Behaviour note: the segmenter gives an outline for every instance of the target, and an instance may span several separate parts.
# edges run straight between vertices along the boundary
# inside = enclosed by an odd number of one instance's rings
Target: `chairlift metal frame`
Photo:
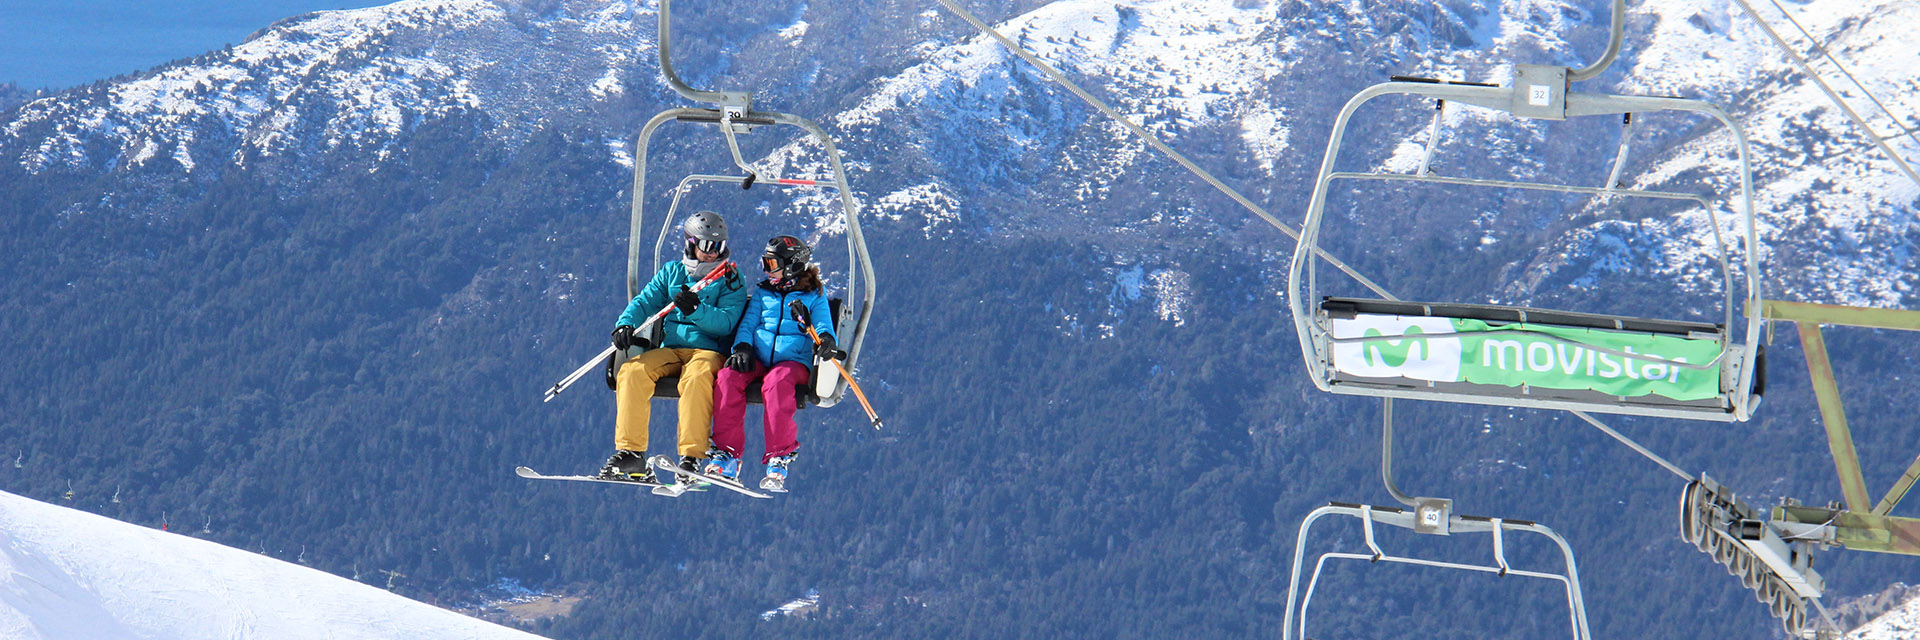
[[[1306,638],[1307,611],[1321,573],[1330,559],[1362,560],[1491,573],[1503,577],[1508,575],[1553,580],[1563,584],[1569,603],[1569,620],[1574,640],[1588,640],[1590,636],[1576,562],[1572,550],[1564,538],[1550,528],[1530,521],[1459,515],[1428,509],[1407,510],[1391,507],[1334,502],[1316,509],[1307,516],[1297,535],[1283,628],[1283,639]],[[1437,528],[1430,533],[1442,534],[1491,533],[1494,565],[1467,564],[1392,555],[1382,550],[1374,535],[1375,522],[1418,531]],[[1324,515],[1350,515],[1361,520],[1365,543],[1371,553],[1326,552],[1320,555],[1305,590],[1300,590],[1300,578],[1305,556],[1305,546],[1313,524]],[[1558,545],[1565,562],[1565,573],[1554,573],[1514,569],[1505,558],[1505,537],[1507,531],[1523,531],[1542,535]]]
[[[845,294],[858,305],[842,305],[832,322],[841,347],[847,352],[845,367],[852,371],[859,359],[873,309],[875,281],[871,259],[859,223],[859,207],[852,194],[840,154],[831,137],[814,122],[793,114],[752,110],[752,92],[699,90],[685,84],[674,71],[670,59],[671,0],[661,0],[658,15],[659,58],[663,74],[676,93],[695,101],[712,104],[714,108],[670,108],[652,117],[635,138],[633,191],[627,258],[627,298],[637,296],[647,277],[662,264],[661,249],[673,228],[673,217],[687,188],[697,183],[721,181],[739,183],[744,190],[763,180],[742,157],[736,137],[763,126],[790,126],[800,128],[824,149],[833,175],[831,180],[772,178],[763,181],[786,186],[833,187],[838,193],[847,227],[848,257],[848,279]],[[715,125],[722,132],[735,165],[745,172],[744,176],[689,175],[676,186],[675,197],[654,244],[652,265],[643,266],[639,256],[646,241],[647,157],[653,135],[668,121]],[[822,407],[833,406],[843,397],[848,383],[829,368],[816,367],[815,402]],[[673,394],[664,380],[656,390],[656,396]],[[609,367],[617,367],[626,354],[617,354]]]
[[[1733,341],[1735,287],[1731,251],[1721,234],[1712,199],[1702,195],[1624,188],[1617,183],[1628,147],[1624,131],[1607,185],[1593,186],[1450,177],[1427,174],[1377,174],[1334,171],[1347,127],[1359,107],[1376,98],[1391,95],[1409,95],[1503,112],[1519,118],[1559,120],[1575,117],[1617,115],[1630,128],[1635,113],[1674,111],[1710,116],[1731,131],[1738,150],[1740,187],[1739,208],[1744,225],[1745,297],[1751,308],[1761,300],[1749,148],[1740,126],[1721,107],[1702,101],[1681,98],[1569,93],[1569,82],[1599,73],[1551,66],[1516,65],[1512,85],[1504,86],[1400,78],[1365,89],[1348,101],[1340,112],[1330,136],[1296,248],[1289,265],[1288,299],[1303,356],[1313,383],[1321,390],[1344,394],[1723,421],[1747,421],[1760,398],[1753,387],[1762,317],[1749,314],[1741,341]],[[1732,370],[1723,369],[1718,399],[1712,406],[1615,396],[1584,398],[1566,394],[1546,398],[1528,388],[1495,388],[1484,384],[1443,390],[1420,380],[1341,377],[1333,365],[1334,336],[1328,311],[1308,304],[1321,300],[1315,259],[1330,186],[1335,180],[1425,182],[1438,184],[1583,194],[1595,198],[1627,197],[1692,202],[1707,216],[1718,247],[1723,286],[1724,322],[1713,332],[1720,351],[1713,364],[1732,364]],[[1566,314],[1511,306],[1475,305],[1489,309],[1509,309],[1518,315],[1513,321],[1524,324],[1530,315]],[[1632,360],[1694,370],[1703,366],[1631,354]],[[1417,304],[1431,316],[1460,305]],[[1677,323],[1672,332],[1683,335],[1699,333],[1687,323]],[[1357,340],[1397,342],[1406,338],[1397,335]],[[1618,24],[1608,58],[1618,49]],[[1660,322],[1619,316],[1620,322]],[[1437,113],[1432,126],[1437,138],[1440,119]],[[1390,297],[1380,303],[1400,303]]]
[[[1509,86],[1401,78],[1367,88],[1349,100],[1336,118],[1289,268],[1287,296],[1304,359],[1315,385],[1326,392],[1382,397],[1382,481],[1391,496],[1412,510],[1335,503],[1310,513],[1297,536],[1283,638],[1304,637],[1306,609],[1319,574],[1328,559],[1362,559],[1508,574],[1502,531],[1513,527],[1546,535],[1559,546],[1566,561],[1566,574],[1532,572],[1522,575],[1559,580],[1566,586],[1574,638],[1589,637],[1572,548],[1555,531],[1535,523],[1452,515],[1452,500],[1409,496],[1393,480],[1393,398],[1568,410],[1632,445],[1582,411],[1726,421],[1747,420],[1761,399],[1760,314],[1749,311],[1742,341],[1735,343],[1733,259],[1711,198],[1694,194],[1624,188],[1620,183],[1636,114],[1676,111],[1710,116],[1731,131],[1738,151],[1740,187],[1738,206],[1744,222],[1745,296],[1749,310],[1761,299],[1749,148],[1740,126],[1720,107],[1701,101],[1677,98],[1570,93],[1570,83],[1599,76],[1618,55],[1624,35],[1625,1],[1614,0],[1609,43],[1600,60],[1581,68],[1516,64]],[[1601,200],[1621,197],[1690,202],[1708,216],[1722,274],[1724,318],[1718,325],[1489,305],[1402,302],[1373,284],[1361,281],[1385,300],[1320,298],[1316,256],[1325,256],[1318,240],[1330,187],[1335,180],[1428,182],[1446,185],[1568,193]],[[1407,340],[1412,331],[1394,336],[1335,338],[1329,316],[1331,306],[1348,313],[1478,319],[1497,331],[1516,330],[1532,322],[1545,326],[1687,337],[1712,336],[1718,351],[1713,364],[1736,363],[1733,371],[1723,369],[1715,402],[1657,402],[1594,394],[1538,394],[1524,385],[1514,391],[1441,387],[1412,380],[1376,381],[1335,376],[1332,360],[1333,344]],[[1561,120],[1573,117],[1617,115],[1622,121],[1621,137],[1605,185],[1592,186],[1436,176],[1429,169],[1441,130],[1447,101],[1503,112],[1518,118]],[[1334,172],[1347,126],[1361,105],[1387,95],[1410,95],[1436,101],[1424,154],[1414,175]],[[1372,524],[1378,521],[1432,535],[1486,530],[1494,535],[1495,566],[1467,565],[1385,555],[1373,539]],[[1332,553],[1322,555],[1300,603],[1298,627],[1294,619],[1305,545],[1315,519],[1335,513],[1361,517],[1371,555]],[[1682,363],[1617,352],[1616,356],[1674,366]]]

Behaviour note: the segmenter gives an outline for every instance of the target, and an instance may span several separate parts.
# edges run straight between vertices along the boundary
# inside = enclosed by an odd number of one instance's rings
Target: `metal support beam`
[[[1867,494],[1856,450],[1847,424],[1820,324],[1831,324],[1882,329],[1920,331],[1920,311],[1858,307],[1772,300],[1762,300],[1760,313],[1767,319],[1795,322],[1802,340],[1806,358],[1844,494],[1849,510],[1883,517],[1896,507],[1920,477],[1920,457],[1915,460],[1882,500],[1869,511]]]
[[[1819,324],[1814,322],[1798,322],[1796,325],[1801,339],[1810,376],[1828,437],[1828,441],[1847,506],[1851,511],[1866,512],[1871,508],[1856,449],[1849,430],[1838,388]]]
[[[1772,300],[1764,300],[1762,304],[1764,317],[1774,320],[1781,320],[1799,323],[1820,323],[1872,328],[1920,331],[1920,311],[1858,307]]]
[[[1772,519],[1776,522],[1818,525],[1832,527],[1834,531],[1834,542],[1850,550],[1920,556],[1920,519],[1887,516],[1853,511],[1844,511],[1808,506],[1782,506],[1773,508]]]
[[[1873,515],[1885,515],[1898,505],[1904,496],[1917,480],[1920,480],[1920,456],[1915,460],[1882,500],[1873,510]]]

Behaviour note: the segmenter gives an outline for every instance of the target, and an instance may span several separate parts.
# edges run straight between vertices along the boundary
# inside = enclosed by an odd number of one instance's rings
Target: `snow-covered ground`
[[[1905,640],[1920,637],[1920,598],[1912,598],[1901,606],[1878,617],[1854,630],[1846,636],[1846,640]]]
[[[11,640],[140,640],[357,638],[501,640],[538,637],[395,595],[379,588],[249,552],[0,492],[0,638]]]

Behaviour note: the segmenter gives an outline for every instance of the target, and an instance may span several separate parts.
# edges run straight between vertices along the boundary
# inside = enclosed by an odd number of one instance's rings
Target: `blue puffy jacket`
[[[682,314],[676,309],[668,313],[659,324],[663,334],[657,347],[701,349],[725,353],[730,351],[731,343],[723,343],[734,331],[746,306],[747,288],[745,280],[734,270],[697,293],[701,303],[692,314]],[[672,301],[682,286],[695,284],[682,261],[672,261],[663,266],[640,292],[632,299],[616,325],[638,326]]]
[[[785,361],[798,362],[811,368],[814,361],[814,343],[787,309],[793,301],[802,301],[809,310],[817,332],[825,339],[834,336],[833,323],[828,301],[818,290],[801,292],[780,292],[764,281],[752,288],[745,314],[739,324],[733,344],[747,343],[753,346],[759,363],[768,366]]]

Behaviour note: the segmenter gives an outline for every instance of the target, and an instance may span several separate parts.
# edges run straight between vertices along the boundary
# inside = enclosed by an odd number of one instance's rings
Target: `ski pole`
[[[613,356],[619,350],[610,344],[609,346],[566,377],[556,383],[546,391],[543,402],[550,401],[555,397],[605,360]],[[711,272],[694,283],[688,290],[694,292],[699,292],[732,270],[734,263],[728,262],[717,267]],[[662,319],[676,307],[670,302],[635,329],[636,334],[646,330]]]
[[[849,388],[853,391],[877,431],[882,427],[882,421],[872,407],[860,387],[847,369],[835,358],[828,361],[833,364],[843,378],[847,380]],[[796,320],[811,338],[816,345],[822,344],[823,340],[808,321],[801,319],[800,314],[794,314]],[[800,307],[801,303],[795,300],[794,307]]]
[[[560,381],[556,383],[545,392],[543,402],[550,401],[588,372],[600,365],[603,361],[613,356],[618,349],[610,344],[607,348]]]

